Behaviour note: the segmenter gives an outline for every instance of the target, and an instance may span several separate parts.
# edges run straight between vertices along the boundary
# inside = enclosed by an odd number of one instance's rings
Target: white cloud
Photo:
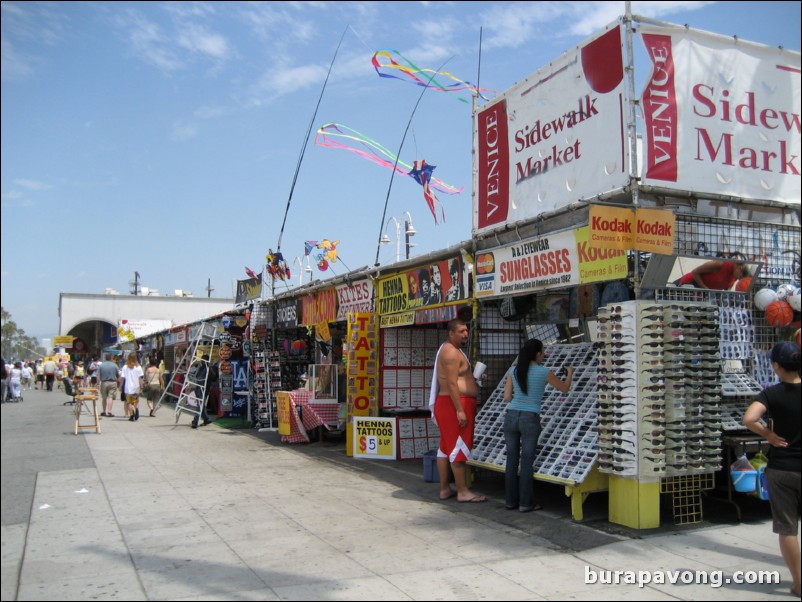
[[[264,74],[254,87],[251,93],[251,97],[247,104],[251,106],[261,106],[265,102],[320,83],[325,79],[327,70],[318,65],[307,65],[287,68],[275,68]]]
[[[171,139],[177,141],[185,141],[194,138],[198,133],[198,127],[194,124],[178,121],[173,124],[171,132]]]
[[[204,106],[199,108],[194,111],[193,115],[200,119],[210,119],[218,117],[225,115],[227,111],[223,108],[217,107]]]
[[[172,18],[164,24],[148,17],[140,10],[132,9],[115,13],[112,21],[128,40],[137,56],[142,60],[155,66],[164,73],[169,74],[188,68],[195,59],[208,59],[218,63],[229,59],[233,53],[231,46],[225,36],[212,30],[198,20],[215,15],[215,11],[200,7],[179,9],[169,4],[165,12]]]
[[[616,0],[596,2],[542,2],[501,4],[492,8],[484,13],[481,18],[485,33],[483,45],[488,49],[497,48],[515,48],[527,43],[536,43],[538,37],[556,38],[563,34],[589,36],[625,13],[625,2]],[[638,15],[657,18],[666,16],[676,12],[694,10],[713,3],[709,1],[694,1],[688,2],[676,1],[633,2],[632,12]]]
[[[39,191],[44,190],[52,189],[54,186],[33,180],[25,179],[14,179],[13,181],[16,185],[29,190]]]
[[[119,27],[125,30],[127,37],[138,57],[145,61],[154,65],[161,70],[169,73],[184,67],[185,63],[170,46],[171,40],[163,34],[159,25],[146,19],[139,13],[135,11],[126,11],[125,13],[116,17],[115,21]]]
[[[51,6],[45,3],[3,2],[1,6],[2,18],[2,57],[0,61],[0,75],[3,80],[19,79],[31,76],[42,62],[42,46],[55,46],[65,39],[69,19],[61,12],[53,11]]]
[[[194,53],[202,54],[215,59],[224,60],[228,58],[230,53],[229,47],[226,40],[222,35],[209,32],[204,28],[197,25],[192,24],[185,27],[179,34],[177,42],[182,47]]]
[[[3,80],[8,80],[21,78],[25,78],[33,73],[33,62],[30,57],[21,52],[7,40],[3,38],[2,43],[2,55],[0,59],[0,75]]]

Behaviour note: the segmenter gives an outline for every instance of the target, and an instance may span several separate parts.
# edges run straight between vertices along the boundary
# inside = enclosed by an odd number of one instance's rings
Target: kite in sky
[[[326,147],[347,150],[383,167],[394,169],[400,174],[412,177],[422,184],[420,180],[413,174],[415,167],[399,160],[394,154],[381,144],[344,125],[335,123],[329,123],[322,126],[316,133],[315,144]],[[427,177],[427,186],[439,192],[450,194],[459,194],[463,188],[458,189],[436,178],[431,177],[431,170]],[[437,216],[432,203],[430,208],[437,223]]]
[[[429,184],[432,178],[432,173],[435,167],[427,164],[425,160],[420,161],[415,161],[413,168],[408,174],[416,180],[423,188],[424,197],[434,217],[435,223],[437,223],[437,216],[435,206],[437,203],[439,206],[439,200],[431,189]],[[442,220],[445,221],[445,215],[441,204],[440,207]]]
[[[398,79],[404,81],[409,81],[419,86],[427,87],[436,91],[447,92],[457,92],[466,91],[475,92],[481,96],[481,92],[488,92],[495,95],[495,91],[477,87],[466,81],[461,80],[452,74],[448,72],[418,67],[397,51],[393,50],[379,50],[373,56],[371,61],[379,77]],[[407,76],[409,80],[389,73],[393,69]],[[406,63],[406,65],[401,64],[392,58],[391,53],[395,54],[399,59]],[[442,80],[450,79],[455,83],[442,83],[438,81],[438,77]],[[455,96],[456,99],[464,103],[469,102],[464,98]]]
[[[250,278],[255,279],[258,277],[257,276],[250,268],[246,266],[245,269],[246,272],[249,277]]]
[[[266,256],[267,263],[266,268],[268,273],[274,281],[277,279],[284,281],[290,278],[290,269],[283,257],[282,253],[278,252],[274,253],[272,249],[271,248]]]
[[[328,238],[321,241],[305,241],[305,255],[309,256],[311,253],[317,262],[317,266],[320,271],[326,271],[329,267],[329,262],[336,263],[338,259],[337,254],[337,247],[341,241],[337,240],[332,243]],[[313,254],[313,249],[320,249],[320,253]]]

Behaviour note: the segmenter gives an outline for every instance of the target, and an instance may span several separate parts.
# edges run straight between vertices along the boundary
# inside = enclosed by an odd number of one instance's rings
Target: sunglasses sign
[[[577,285],[625,278],[627,274],[626,252],[614,249],[597,249],[589,244],[590,235],[587,227],[577,229],[558,233],[479,253],[476,257],[475,282],[474,292],[477,298],[498,296],[519,295],[543,290],[572,287]]]

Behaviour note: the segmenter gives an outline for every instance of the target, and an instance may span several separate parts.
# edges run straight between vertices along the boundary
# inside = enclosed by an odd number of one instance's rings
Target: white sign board
[[[658,27],[642,25],[639,32],[651,62],[651,75],[642,94],[645,163],[642,171],[644,184],[687,191],[800,204],[800,54],[681,27]]]
[[[536,218],[538,214],[607,192],[624,188],[629,180],[628,145],[626,141],[626,114],[622,29],[618,22],[532,75],[483,107],[476,113],[476,138],[474,158],[475,184],[473,227],[475,234],[495,230],[507,223]]]

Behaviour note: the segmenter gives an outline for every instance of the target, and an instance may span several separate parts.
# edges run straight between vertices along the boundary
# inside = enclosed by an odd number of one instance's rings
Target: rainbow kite
[[[414,84],[443,92],[454,92],[469,91],[475,93],[487,92],[496,95],[495,91],[477,87],[466,81],[460,79],[448,72],[418,67],[397,51],[393,50],[379,50],[373,56],[371,61],[379,77],[398,79],[404,81],[409,81],[381,70],[396,69],[411,79]],[[435,78],[439,77],[449,79],[456,83],[442,83]],[[393,53],[407,64],[403,65],[392,58],[391,53]],[[464,103],[469,102],[464,98],[454,96],[454,98]],[[382,63],[381,59],[386,59],[387,62]]]
[[[416,166],[410,165],[400,160],[388,149],[379,143],[344,125],[335,123],[330,123],[322,126],[317,132],[315,140],[316,145],[332,148],[339,148],[356,154],[376,164],[386,168],[393,169],[400,174],[411,177],[424,186],[424,195],[437,224],[437,217],[433,202],[439,202],[430,189],[447,194],[459,194],[463,189],[454,187],[436,178],[431,177],[431,169],[425,176],[426,185],[418,176],[417,168],[421,162],[416,162]],[[427,166],[433,170],[434,166]]]

